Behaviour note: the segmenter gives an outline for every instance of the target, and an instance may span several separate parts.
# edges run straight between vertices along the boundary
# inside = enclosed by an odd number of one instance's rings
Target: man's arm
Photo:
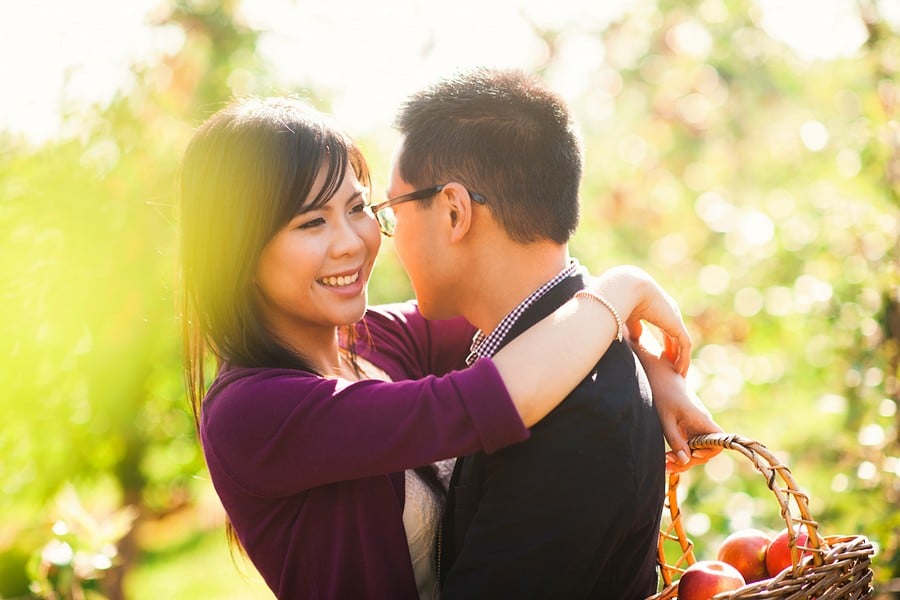
[[[670,362],[660,356],[660,346],[656,339],[648,332],[644,331],[639,341],[631,340],[632,348],[639,359],[646,372],[652,392],[654,405],[659,416],[665,437],[671,449],[666,455],[666,464],[668,472],[682,472],[696,465],[703,464],[720,452],[722,448],[691,450],[688,445],[688,440],[696,435],[723,432],[704,405],[688,388],[684,377],[675,371]]]

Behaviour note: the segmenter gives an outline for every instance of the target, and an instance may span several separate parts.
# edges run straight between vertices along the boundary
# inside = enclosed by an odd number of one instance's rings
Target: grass
[[[231,558],[225,538],[224,529],[215,529],[197,534],[174,546],[145,554],[140,563],[129,575],[126,584],[126,595],[133,600],[156,600],[160,598],[203,600],[272,600],[274,596],[248,561],[238,558],[236,564]]]
[[[137,565],[129,572],[125,584],[127,597],[131,600],[155,600],[162,598],[201,600],[272,600],[274,596],[250,562],[242,554],[232,558],[226,539],[224,528],[224,513],[210,486],[206,486],[199,490],[196,504],[186,510],[177,512],[157,521],[143,523],[137,531],[138,543],[142,553]]]

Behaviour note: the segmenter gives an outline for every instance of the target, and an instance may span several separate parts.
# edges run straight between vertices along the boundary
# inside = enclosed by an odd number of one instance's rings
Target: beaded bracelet
[[[590,290],[583,289],[575,292],[575,297],[581,297],[590,298],[597,301],[607,308],[612,314],[615,319],[617,326],[617,334],[616,339],[620,342],[622,342],[624,337],[624,324],[618,312],[608,300],[602,296]]]

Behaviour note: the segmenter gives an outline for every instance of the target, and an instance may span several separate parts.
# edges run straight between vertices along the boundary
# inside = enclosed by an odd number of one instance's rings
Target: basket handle
[[[817,566],[822,565],[827,543],[818,533],[818,523],[810,516],[808,495],[800,490],[787,466],[781,464],[775,455],[759,442],[734,434],[719,433],[696,436],[689,440],[690,449],[698,449],[719,447],[736,451],[745,456],[764,477],[768,487],[779,502],[782,517],[787,525],[793,570],[797,571],[802,550],[812,551],[813,563]],[[661,532],[658,549],[662,574],[666,585],[672,584],[672,571],[679,569],[682,564],[690,565],[697,561],[693,553],[693,544],[685,534],[677,499],[677,488],[680,478],[680,473],[673,473],[669,476],[667,503],[671,518],[671,524],[666,532]],[[673,569],[665,564],[663,546],[664,539],[676,540],[681,544],[682,555]],[[797,547],[796,523],[806,527],[809,546]],[[789,505],[792,499],[800,515],[799,520],[792,515]]]

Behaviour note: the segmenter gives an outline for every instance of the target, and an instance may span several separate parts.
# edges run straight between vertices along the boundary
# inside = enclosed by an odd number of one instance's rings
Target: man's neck
[[[462,315],[468,320],[488,335],[505,316],[532,293],[561,272],[569,263],[567,247],[553,243],[539,242],[526,244],[511,244],[505,248],[498,248],[481,263],[469,279],[472,289]]]

